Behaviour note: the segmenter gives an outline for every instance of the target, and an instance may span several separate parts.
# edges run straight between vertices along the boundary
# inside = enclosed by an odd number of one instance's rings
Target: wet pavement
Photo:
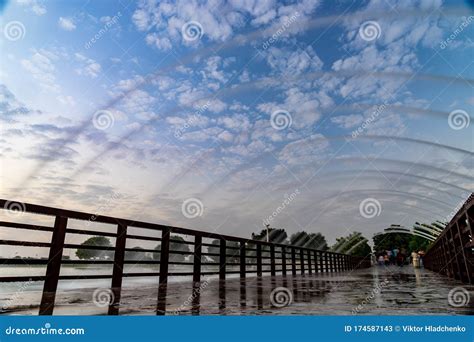
[[[215,278],[204,278],[200,284],[193,285],[190,281],[170,283],[167,288],[167,314],[188,315],[192,314],[207,315],[432,315],[474,315],[474,286],[463,284],[430,271],[411,267],[383,266],[346,272],[311,275],[263,277],[248,277],[245,281],[235,277],[222,282]],[[105,288],[101,293],[94,288],[79,290],[66,290],[58,293],[54,314],[61,315],[75,314],[94,315],[107,313],[107,293]],[[152,315],[156,313],[157,287],[146,286],[123,287],[120,314],[124,315]],[[24,305],[8,310],[7,314],[37,314],[37,305]]]

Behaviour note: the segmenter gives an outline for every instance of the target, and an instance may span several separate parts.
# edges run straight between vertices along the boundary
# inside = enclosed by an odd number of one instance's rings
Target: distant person
[[[384,256],[384,260],[385,266],[388,266],[390,262],[390,259],[388,255],[389,254],[385,254]]]
[[[405,254],[401,251],[400,250],[397,254],[396,260],[397,266],[402,267],[403,267],[405,260]]]
[[[418,252],[419,258],[419,267],[423,267],[423,260],[425,253],[423,250],[421,250]]]
[[[412,262],[414,268],[419,268],[419,256],[417,252],[415,251],[414,250],[411,254]]]
[[[395,265],[398,253],[399,253],[399,249],[398,248],[394,248],[392,251],[391,264]]]
[[[378,262],[379,266],[383,266],[384,264],[384,256],[382,255],[381,254],[378,258]]]

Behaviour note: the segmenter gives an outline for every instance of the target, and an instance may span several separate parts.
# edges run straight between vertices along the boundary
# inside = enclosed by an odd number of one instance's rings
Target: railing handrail
[[[430,245],[427,251],[430,249],[445,237],[445,235],[450,228],[458,221],[459,217],[463,215],[465,211],[467,211],[470,207],[474,205],[474,192],[470,194],[470,195],[463,204],[454,215],[451,220],[447,223],[445,227],[442,231]]]
[[[232,241],[258,244],[270,246],[283,247],[293,247],[306,250],[326,252],[338,255],[345,255],[347,254],[332,251],[316,249],[302,246],[263,241],[254,239],[215,233],[186,228],[167,225],[134,220],[83,212],[64,209],[10,200],[0,199],[0,209],[7,210],[5,207],[7,203],[19,203],[25,208],[24,212],[48,216],[62,216],[77,220],[86,221],[90,221],[107,224],[117,224],[121,223],[130,227],[162,231],[165,229],[170,229],[172,233],[195,236],[197,235],[204,238],[219,239],[223,239],[227,241]],[[100,230],[97,234],[100,235]],[[177,241],[171,241],[178,243]]]

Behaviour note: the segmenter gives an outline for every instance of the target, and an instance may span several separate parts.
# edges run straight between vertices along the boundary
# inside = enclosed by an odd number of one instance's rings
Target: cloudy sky
[[[0,192],[2,198],[206,230],[247,237],[266,223],[291,231],[322,232],[332,244],[336,237],[360,230],[368,238],[392,224],[411,226],[415,221],[449,220],[454,210],[474,189],[473,158],[474,58],[474,11],[466,2],[433,0],[377,1],[307,0],[299,1],[215,0],[207,1],[85,1],[1,0],[0,71]]]

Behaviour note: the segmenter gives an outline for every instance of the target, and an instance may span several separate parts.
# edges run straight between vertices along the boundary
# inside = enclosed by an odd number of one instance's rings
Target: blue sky
[[[1,85],[1,193],[4,198],[171,224],[243,236],[262,228],[265,220],[288,231],[320,231],[333,243],[335,238],[357,230],[369,237],[393,223],[411,226],[415,221],[448,220],[453,210],[473,189],[473,131],[471,122],[474,103],[473,10],[463,1],[195,1],[60,1],[18,0],[5,3],[1,17]],[[373,217],[365,217],[361,203],[370,198],[378,213]]]

